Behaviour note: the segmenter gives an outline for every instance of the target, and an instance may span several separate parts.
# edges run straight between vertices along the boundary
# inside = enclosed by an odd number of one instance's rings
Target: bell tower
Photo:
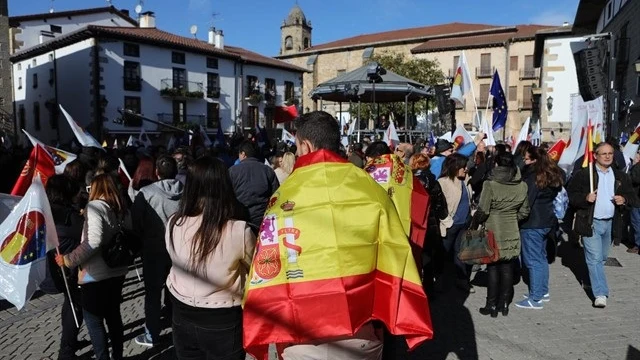
[[[281,42],[280,55],[286,55],[298,53],[312,46],[311,43],[311,33],[312,31],[311,22],[307,20],[300,6],[296,3],[290,11],[287,17],[283,22],[281,26]]]

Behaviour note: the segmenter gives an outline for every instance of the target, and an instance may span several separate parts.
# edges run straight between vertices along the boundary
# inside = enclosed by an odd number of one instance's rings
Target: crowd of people
[[[546,145],[535,146],[524,140],[513,151],[505,144],[486,147],[482,133],[460,148],[442,138],[430,146],[423,139],[390,147],[387,143],[368,139],[345,148],[340,145],[340,127],[330,114],[315,111],[296,119],[296,144],[278,143],[272,148],[258,146],[251,139],[236,143],[227,151],[182,147],[168,151],[163,148],[134,148],[104,151],[87,147],[62,173],[49,179],[46,188],[59,237],[60,255],[50,254],[50,272],[56,286],[65,296],[61,314],[62,331],[59,359],[75,359],[78,331],[74,318],[86,324],[96,359],[123,359],[122,291],[128,267],[109,267],[98,252],[120,228],[130,229],[140,241],[145,293],[145,332],[134,340],[144,347],[158,346],[164,319],[171,319],[173,345],[178,359],[244,359],[243,336],[243,297],[266,212],[280,186],[302,192],[313,185],[289,179],[300,168],[316,162],[349,162],[364,172],[380,157],[392,158],[403,164],[429,195],[427,227],[421,252],[415,261],[427,297],[436,297],[454,287],[465,292],[476,293],[470,279],[475,268],[457,258],[466,230],[483,227],[494,234],[500,259],[485,266],[488,277],[486,304],[478,312],[493,317],[508,315],[511,304],[524,309],[541,309],[551,300],[547,254],[548,242],[556,243],[560,230],[578,235],[586,259],[594,307],[605,308],[609,294],[604,266],[612,242],[630,241],[629,252],[637,253],[640,242],[640,154],[628,170],[625,163],[613,161],[619,146],[605,142],[594,146],[593,190],[589,170],[579,165],[568,175],[548,156]],[[329,359],[332,352],[346,359],[381,359],[385,337],[375,321],[358,329],[357,333],[337,339],[314,339],[312,344],[292,344],[283,353],[284,359]],[[520,276],[520,269],[528,276],[528,294],[514,296],[514,276]],[[354,188],[330,187],[337,193],[367,189],[372,179],[365,180],[354,174]],[[118,158],[122,159],[133,179],[123,181]],[[65,291],[59,266],[66,268],[70,291]],[[376,190],[367,201],[378,205],[381,201]],[[324,242],[324,234],[315,234],[312,241]],[[319,220],[311,209],[305,216]],[[392,235],[407,238],[406,230]],[[380,240],[366,238],[374,246]],[[344,179],[325,179],[340,184]],[[569,205],[568,212],[558,210]]]

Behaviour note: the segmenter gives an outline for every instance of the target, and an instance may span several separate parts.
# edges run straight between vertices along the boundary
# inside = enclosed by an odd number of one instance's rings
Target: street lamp
[[[547,99],[546,106],[548,111],[551,111],[553,107],[553,97],[549,96]]]

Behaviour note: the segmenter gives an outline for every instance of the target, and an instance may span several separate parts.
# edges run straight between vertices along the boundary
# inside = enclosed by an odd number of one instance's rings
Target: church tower
[[[311,47],[311,30],[312,32],[311,22],[306,20],[306,18],[302,10],[297,3],[296,3],[290,11],[287,17],[283,22],[281,29],[281,42],[280,55],[285,55],[294,54],[302,51],[307,48]]]

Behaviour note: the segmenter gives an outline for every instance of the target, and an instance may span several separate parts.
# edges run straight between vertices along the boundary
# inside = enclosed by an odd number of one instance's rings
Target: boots
[[[488,279],[487,294],[486,303],[485,307],[479,309],[479,312],[483,315],[489,315],[494,318],[496,318],[498,314],[498,310],[496,302],[498,295],[499,286],[498,279],[498,268],[495,264],[491,264],[487,266]]]
[[[513,266],[511,262],[506,262],[499,265],[500,279],[500,286],[497,307],[503,316],[508,316],[509,310],[509,305],[513,299]]]

